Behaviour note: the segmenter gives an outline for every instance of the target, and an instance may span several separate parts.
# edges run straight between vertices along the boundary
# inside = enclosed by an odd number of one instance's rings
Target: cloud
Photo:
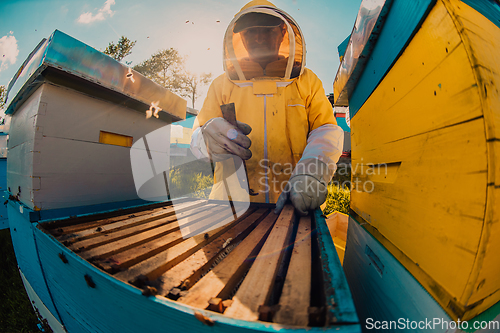
[[[4,70],[8,68],[9,64],[12,65],[16,62],[19,51],[16,38],[12,35],[13,33],[11,30],[10,35],[3,36],[0,40],[0,71]]]
[[[114,12],[114,11],[111,10],[111,5],[115,5],[115,0],[107,0],[104,4],[104,6],[98,10],[97,14],[95,14],[95,15],[90,12],[86,12],[80,15],[78,19],[77,18],[77,22],[85,24],[89,24],[94,22],[97,21],[101,21],[105,19],[109,16],[109,17],[113,16]]]

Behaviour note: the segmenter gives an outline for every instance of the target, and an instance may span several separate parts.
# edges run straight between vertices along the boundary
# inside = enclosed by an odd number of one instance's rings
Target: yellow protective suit
[[[252,142],[251,148],[252,156],[246,163],[249,187],[259,195],[250,197],[253,202],[275,203],[294,167],[304,153],[311,132],[327,125],[331,127],[336,125],[332,107],[325,94],[321,82],[313,72],[305,68],[305,44],[301,31],[293,19],[267,1],[256,1],[249,3],[238,13],[228,27],[225,35],[224,56],[225,73],[215,79],[210,86],[207,96],[195,122],[195,129],[204,125],[210,118],[222,117],[221,104],[235,103],[236,119],[252,126],[252,131],[248,136]],[[286,24],[286,31],[279,53],[279,60],[269,64],[264,71],[260,65],[249,60],[248,54],[243,46],[239,33],[233,33],[234,26],[240,17],[251,12],[261,12],[280,17]],[[210,198],[222,200],[227,198],[224,184],[218,180],[235,173],[234,161],[230,159],[216,164],[215,172],[215,183]],[[337,160],[341,153],[336,142],[331,147],[323,142],[319,147],[319,152],[315,155],[329,165],[333,173]],[[248,200],[248,195],[239,188],[238,182],[227,182],[233,200]]]

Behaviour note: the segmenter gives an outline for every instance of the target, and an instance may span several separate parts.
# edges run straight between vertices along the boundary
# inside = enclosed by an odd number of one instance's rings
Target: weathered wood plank
[[[279,266],[280,261],[283,255],[285,249],[288,245],[289,238],[293,228],[294,218],[294,207],[291,205],[286,205],[283,209],[270,234],[241,285],[233,298],[233,303],[224,313],[229,316],[245,320],[259,320],[259,306],[265,305],[271,293]]]
[[[274,317],[273,321],[278,323],[290,325],[304,326],[308,326],[308,309],[310,305],[311,281],[311,259],[311,216],[301,217],[298,226],[297,233],[291,258],[281,296],[279,302],[280,306]]]
[[[104,224],[90,227],[77,232],[67,233],[57,238],[59,241],[73,243],[87,239],[100,236],[123,229],[129,228],[152,221],[174,215],[193,209],[198,208],[203,205],[207,204],[208,200],[196,200],[198,201],[187,202],[174,206],[163,207],[152,211],[138,212],[124,216],[116,217],[117,221],[104,220]]]
[[[121,214],[121,215],[108,218],[104,218],[83,223],[76,223],[72,225],[67,226],[58,228],[51,228],[50,223],[46,228],[50,233],[55,234],[58,238],[71,237],[73,236],[71,234],[109,224],[128,219],[132,217],[138,217],[158,212],[163,211],[172,207],[171,205],[165,205],[167,206],[126,214]]]
[[[461,317],[465,320],[469,320],[490,307],[500,300],[500,263],[497,256],[500,251],[500,216],[499,212],[500,186],[500,90],[500,65],[498,59],[498,55],[500,48],[500,27],[498,3],[486,1],[464,1],[468,6],[458,1],[454,0],[444,2],[447,8],[454,18],[454,22],[467,50],[478,86],[484,118],[488,160],[486,205],[484,215],[484,222],[481,227],[481,235],[474,264],[468,278],[467,284],[459,299],[460,303],[471,308]],[[489,17],[487,21],[483,16]]]
[[[170,224],[175,221],[191,216],[200,212],[201,211],[195,208],[178,214],[170,214],[166,217],[152,220],[129,228],[116,231],[80,241],[68,245],[68,248],[74,251],[90,250],[91,249],[105,244],[132,236],[136,234],[142,233],[152,229],[158,228],[165,225]],[[214,205],[208,205],[204,208],[209,209],[215,207]],[[173,228],[175,225],[171,225]]]
[[[246,212],[235,221],[232,211],[226,207],[223,214],[213,214],[204,221],[216,228],[205,233],[191,237],[172,247],[158,254],[135,265],[124,271],[115,274],[115,277],[126,282],[132,281],[140,275],[146,276],[150,280],[155,280],[169,269],[194,253],[232,226],[246,217],[252,210]]]
[[[200,210],[190,210],[179,214],[171,215],[166,217],[152,220],[129,228],[116,230],[112,232],[86,239],[70,244],[66,244],[68,248],[76,252],[88,251],[88,250],[107,244],[137,235],[153,229],[157,229],[163,226],[167,226],[167,230],[174,228],[176,225],[172,222],[200,213]],[[208,208],[213,208],[213,206],[209,206]]]
[[[482,97],[482,82],[476,80],[477,70],[473,59],[482,59],[475,48],[473,57],[469,54],[464,33],[450,11],[444,5],[450,1],[438,1],[404,52],[355,117],[351,118],[353,155],[353,183],[362,184],[351,192],[351,208],[370,223],[382,235],[409,258],[405,265],[431,294],[439,286],[445,286],[436,293],[458,299],[464,296],[470,278],[476,275],[471,271],[480,261],[475,255],[482,252],[477,248],[483,238],[483,220],[488,208],[485,204],[488,197],[488,148],[485,140],[488,136],[488,122],[484,112],[489,109]],[[363,180],[359,175],[363,164],[383,166],[373,173],[394,178],[394,183],[384,183],[367,176]],[[400,161],[400,168],[393,172],[384,165]],[[425,275],[429,275],[435,280],[428,285]],[[467,159],[463,158],[463,151],[468,151]],[[485,41],[483,33],[477,40]],[[368,193],[371,181],[373,193]]]
[[[55,246],[51,238],[43,234],[39,230],[35,230],[37,246],[40,246],[44,269],[47,268],[47,282],[53,294],[56,304],[66,310],[62,311],[66,329],[71,332],[70,328],[80,331],[89,330],[93,332],[108,333],[171,332],[202,332],[225,333],[262,332],[298,333],[296,329],[280,327],[272,324],[259,322],[237,323],[230,318],[207,311],[194,309],[176,304],[161,297],[145,297],[131,287],[116,281],[114,277],[99,270],[93,270],[69,250],[60,246]],[[210,327],[202,324],[194,317],[194,313],[202,314],[215,322],[214,326]],[[84,279],[84,274],[90,274],[97,288],[89,288]],[[59,260],[58,255],[61,251],[68,257],[69,264],[64,264]],[[349,326],[347,330],[342,328],[339,332],[354,332]]]
[[[85,259],[96,258],[101,257],[110,256],[116,253],[124,251],[162,237],[172,233],[177,237],[183,237],[180,228],[184,228],[201,222],[210,215],[219,213],[224,208],[215,206],[207,210],[199,212],[195,214],[184,217],[176,221],[168,221],[168,224],[159,226],[155,228],[150,228],[146,231],[139,231],[136,233],[123,236],[116,240],[114,239],[107,242],[101,242],[98,246],[83,250],[80,255]]]
[[[108,258],[103,258],[101,266],[106,269],[106,265],[112,265],[114,270],[122,270],[138,263],[159,253],[180,242],[186,237],[179,231],[169,234],[159,239],[155,239],[142,245],[139,247],[130,249],[116,254]],[[210,221],[218,222],[216,215],[202,220],[200,220],[192,226],[194,229],[194,233],[202,232],[213,223]],[[225,212],[219,212],[219,214],[223,214]]]
[[[209,272],[192,287],[186,296],[180,298],[177,302],[205,309],[209,304],[209,300],[214,297],[218,297],[225,299],[239,281],[251,263],[252,256],[256,255],[261,248],[266,238],[275,222],[278,218],[278,214],[270,213],[226,258]]]
[[[373,183],[376,194],[357,190],[351,191],[351,209],[366,219],[386,238],[409,257],[415,266],[426,274],[415,277],[422,283],[425,275],[430,275],[438,285],[445,286],[444,294],[448,293],[457,298],[462,295],[476,259],[477,247],[481,239],[487,192],[487,171],[486,146],[484,140],[484,120],[480,119],[387,144],[377,148],[364,147],[352,160],[353,165],[358,164],[362,155],[365,161],[372,162],[374,158],[388,158],[403,161],[395,184]],[[462,156],[464,150],[471,151],[465,161]],[[424,287],[429,290],[434,288],[434,283]],[[357,173],[353,171],[353,184],[357,177]],[[418,183],[413,182],[416,176],[420,177]],[[446,233],[446,242],[440,237]],[[400,200],[411,197],[410,201]],[[460,163],[460,168],[456,168],[457,163]],[[415,221],[426,221],[419,224]],[[442,202],[438,206],[434,202]],[[431,221],[439,221],[438,225]],[[443,196],[448,200],[442,201]]]
[[[160,207],[141,210],[139,207],[133,210],[131,209],[132,212],[125,212],[122,214],[117,215],[114,212],[114,216],[106,218],[101,218],[98,220],[94,220],[90,217],[80,218],[76,218],[74,223],[72,224],[60,227],[57,227],[59,221],[49,222],[46,229],[53,233],[57,233],[57,235],[63,235],[76,232],[87,229],[93,228],[110,223],[116,222],[130,217],[130,215],[134,215],[138,217],[170,208],[173,204],[170,202],[164,204],[164,206]],[[79,222],[77,221],[83,219],[87,222]],[[127,208],[125,211],[129,211]]]
[[[227,245],[238,242],[249,234],[253,229],[267,214],[270,211],[266,209],[259,209],[222,235],[203,248],[199,250],[188,258],[163,274],[160,278],[161,284],[158,289],[160,293],[165,293],[175,287],[177,287],[183,283],[188,288],[196,282],[200,277],[204,273],[208,270],[220,253],[224,251]]]
[[[329,215],[325,220],[332,238],[336,237],[337,231],[337,225],[338,221],[337,217],[337,213],[332,213],[334,214]]]

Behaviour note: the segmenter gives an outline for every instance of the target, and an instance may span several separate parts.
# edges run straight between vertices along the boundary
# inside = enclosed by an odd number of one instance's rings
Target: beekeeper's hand
[[[330,174],[327,164],[315,158],[303,160],[298,162],[290,178],[283,191],[280,195],[276,204],[275,213],[278,214],[289,199],[300,215],[304,216],[308,214],[308,211],[318,208],[326,200],[327,192],[327,185],[330,180]]]
[[[217,118],[213,118],[206,122],[204,126],[202,126],[201,131],[206,144],[209,155],[212,161],[221,161],[226,159],[233,155],[239,156],[242,160],[247,160],[251,158],[252,154],[249,148],[251,145],[251,140],[246,136],[251,132],[252,128],[247,124],[237,121],[238,127],[235,127],[224,119],[219,117]]]

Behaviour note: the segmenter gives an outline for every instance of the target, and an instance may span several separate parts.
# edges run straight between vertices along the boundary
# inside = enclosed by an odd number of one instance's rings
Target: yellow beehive
[[[500,300],[500,159],[500,28],[471,7],[458,0],[438,0],[407,47],[392,68],[351,120],[353,182],[355,187],[351,194],[351,206],[355,218],[368,223],[365,227],[374,236],[393,254],[454,319],[468,320],[489,308]]]

